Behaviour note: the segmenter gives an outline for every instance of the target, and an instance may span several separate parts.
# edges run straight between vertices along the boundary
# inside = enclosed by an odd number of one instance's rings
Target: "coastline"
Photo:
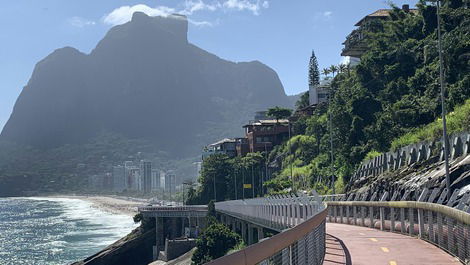
[[[133,217],[138,213],[137,207],[146,203],[132,198],[119,197],[119,198],[109,196],[101,195],[86,196],[84,195],[55,195],[53,196],[47,196],[53,198],[62,198],[77,199],[89,202],[93,205],[90,207],[92,207],[108,213],[117,214],[121,214]]]

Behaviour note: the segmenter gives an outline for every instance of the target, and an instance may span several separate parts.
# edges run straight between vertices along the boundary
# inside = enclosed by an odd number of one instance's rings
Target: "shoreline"
[[[137,207],[141,205],[145,204],[145,202],[130,198],[118,198],[109,196],[101,195],[94,195],[90,196],[82,195],[55,195],[51,196],[45,196],[51,198],[60,198],[77,199],[85,201],[90,202],[92,207],[108,213],[115,214],[121,214],[133,217],[138,213]]]

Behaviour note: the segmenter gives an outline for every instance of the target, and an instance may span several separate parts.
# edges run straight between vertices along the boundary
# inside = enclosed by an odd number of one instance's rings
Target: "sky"
[[[112,26],[127,22],[135,11],[141,11],[153,16],[163,16],[173,13],[187,14],[190,23],[188,37],[190,42],[222,58],[237,62],[258,60],[274,69],[278,73],[287,95],[297,94],[308,89],[307,78],[308,64],[312,49],[316,54],[320,69],[341,62],[345,59],[340,56],[343,40],[354,29],[354,24],[364,16],[382,8],[388,8],[391,2],[400,7],[404,4],[416,5],[417,0],[259,0],[68,0],[6,0],[2,2],[0,21],[0,131],[10,116],[17,98],[28,81],[36,63],[56,49],[66,46],[74,47],[83,52],[89,53]]]

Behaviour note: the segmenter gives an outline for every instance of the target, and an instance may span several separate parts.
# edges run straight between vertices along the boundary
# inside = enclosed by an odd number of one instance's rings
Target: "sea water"
[[[129,233],[136,227],[131,217],[127,215],[113,214],[92,207],[92,203],[78,199],[60,198],[46,198],[33,197],[29,198],[0,198],[0,265],[18,265],[23,264],[42,265],[68,264],[82,259],[95,253]]]

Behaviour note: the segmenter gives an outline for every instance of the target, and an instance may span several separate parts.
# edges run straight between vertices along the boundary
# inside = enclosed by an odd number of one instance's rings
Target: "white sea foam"
[[[71,226],[83,226],[84,221],[87,231],[71,229],[73,231],[65,231],[64,236],[79,236],[84,239],[74,243],[74,247],[88,246],[93,245],[98,248],[102,248],[112,243],[126,235],[130,232],[137,226],[133,221],[132,217],[127,215],[107,212],[93,206],[92,202],[79,199],[71,198],[45,197],[29,197],[24,199],[59,202],[64,212],[61,216],[62,221],[66,222]],[[68,242],[61,240],[53,241],[50,244],[66,246]]]

